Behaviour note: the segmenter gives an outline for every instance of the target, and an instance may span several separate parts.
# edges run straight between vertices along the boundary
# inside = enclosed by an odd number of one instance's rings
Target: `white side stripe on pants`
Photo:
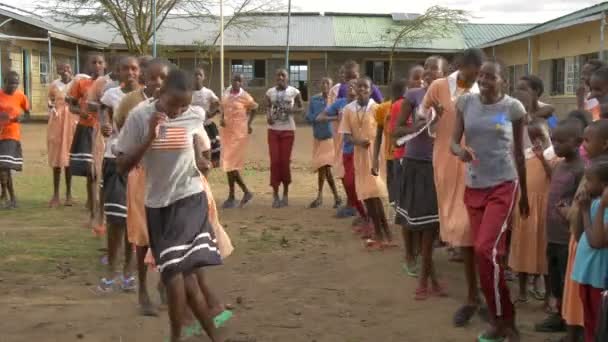
[[[498,317],[502,317],[502,309],[500,293],[499,288],[499,282],[500,268],[497,261],[498,245],[503,235],[507,231],[508,223],[512,213],[517,195],[518,189],[518,181],[514,181],[514,187],[510,205],[508,213],[501,227],[501,229],[495,242],[492,251],[492,259],[494,270],[494,288],[495,296],[496,314]]]

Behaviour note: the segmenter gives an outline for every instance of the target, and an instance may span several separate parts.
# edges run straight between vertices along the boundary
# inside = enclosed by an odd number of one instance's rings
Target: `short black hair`
[[[475,48],[465,49],[459,61],[461,66],[471,66],[480,67],[483,63],[485,59],[485,55],[482,50]]]
[[[588,65],[592,67],[590,71],[595,72],[597,70],[606,66],[606,64],[605,62],[598,59],[591,59],[584,63],[586,64],[583,65]]]
[[[600,157],[595,159],[591,162],[591,165],[587,168],[587,172],[588,172],[597,176],[602,183],[608,183],[608,158],[604,157]]]
[[[554,130],[562,129],[566,131],[570,137],[573,137],[577,139],[581,139],[583,134],[584,129],[580,123],[580,120],[576,118],[567,118],[560,121]]]
[[[592,121],[592,114],[587,111],[581,110],[572,110],[567,116],[567,118],[572,119],[578,120],[582,125],[583,129],[587,127]]]
[[[535,75],[525,75],[520,78],[520,80],[527,82],[530,88],[536,93],[539,98],[543,95],[544,91],[544,84],[541,78]]]
[[[7,73],[6,80],[10,79],[12,77],[17,77],[15,78],[20,79],[20,75],[17,71],[13,70],[12,70]]]
[[[447,60],[443,57],[439,55],[432,55],[427,58],[424,63],[424,67],[426,68],[431,62],[435,60],[439,63],[444,74],[446,74],[449,68],[449,64]]]
[[[391,90],[392,94],[399,94],[403,95],[405,93],[407,86],[407,80],[403,79],[396,79],[398,80],[394,80],[391,84]]]
[[[372,81],[370,77],[366,76],[363,76],[358,78],[356,83],[358,84],[358,83],[362,82],[366,82],[370,84],[370,88],[372,84]]]
[[[192,83],[191,75],[180,69],[174,69],[170,70],[164,83],[165,88],[172,91],[191,92],[193,88]]]
[[[603,82],[608,82],[608,67],[604,66],[596,70],[592,73],[592,77],[600,78]]]
[[[490,63],[495,65],[498,69],[498,73],[505,84],[508,82],[507,72],[507,68],[505,67],[505,63],[504,63],[499,59],[495,57],[491,57],[493,58],[485,59],[482,64]]]
[[[588,128],[596,129],[602,139],[608,141],[608,119],[602,119],[592,122],[588,125]]]

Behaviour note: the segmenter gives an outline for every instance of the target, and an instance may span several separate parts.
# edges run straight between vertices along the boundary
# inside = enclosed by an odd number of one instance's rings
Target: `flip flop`
[[[478,306],[470,305],[464,305],[458,309],[454,315],[453,321],[454,327],[463,327],[468,324],[468,323],[477,312],[479,308]]]
[[[479,335],[477,339],[478,341],[479,342],[501,342],[505,341],[505,338],[503,337],[497,338],[491,339],[493,338],[488,338],[483,336],[483,333]]]
[[[430,295],[428,288],[429,287],[420,287],[416,289],[414,299],[417,301],[423,301],[428,299]]]
[[[365,248],[369,251],[381,251],[383,248],[383,243],[380,241],[375,240],[371,239],[367,239],[365,242]]]
[[[311,209],[319,208],[322,204],[322,201],[318,199],[315,199],[314,201],[309,204],[308,208]]]
[[[410,268],[407,264],[408,263],[403,263],[402,266],[403,271],[409,276],[415,278],[419,277],[418,276],[418,272],[417,265],[414,265],[414,266]]]
[[[240,208],[244,208],[253,198],[254,197],[252,193],[245,193],[243,196],[239,205]]]
[[[433,296],[442,298],[444,297],[448,297],[448,293],[445,287],[446,286],[439,285],[437,286],[431,286],[430,293]]]
[[[545,299],[545,293],[538,290],[530,289],[528,292],[534,299],[540,301],[544,301]]]
[[[223,312],[218,315],[216,315],[213,319],[215,327],[219,329],[220,328],[226,325],[226,324],[233,316],[233,312],[230,310],[224,310]]]

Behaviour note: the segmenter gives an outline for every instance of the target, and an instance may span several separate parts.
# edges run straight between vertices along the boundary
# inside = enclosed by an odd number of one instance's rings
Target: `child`
[[[342,134],[338,133],[337,137],[342,142],[341,147],[339,152],[340,162],[344,171],[342,178],[342,182],[347,198],[347,206],[338,209],[337,214],[337,218],[343,218],[353,216],[358,212],[363,222],[367,222],[367,214],[362,203],[357,197],[355,181],[354,161],[353,157],[354,147],[350,142],[344,140]],[[347,97],[338,99],[323,112],[317,117],[317,121],[323,121],[327,116],[327,120],[336,122],[336,126],[340,126],[343,118],[343,111],[347,104],[351,103],[356,100],[356,79],[349,82]],[[368,228],[366,224],[363,228]]]
[[[180,341],[183,309],[188,305],[203,327],[212,342],[223,342],[213,323],[201,286],[205,286],[202,267],[222,264],[221,257],[217,249],[216,237],[209,222],[207,197],[201,178],[197,175],[193,178],[193,171],[207,172],[212,166],[208,159],[204,157],[203,152],[210,150],[204,139],[204,112],[190,106],[192,98],[192,82],[183,71],[175,70],[170,72],[160,92],[158,101],[143,105],[130,113],[117,144],[118,164],[120,172],[127,172],[142,161],[146,172],[146,213],[151,247],[160,270],[163,282],[167,287],[172,342]]]
[[[53,196],[49,203],[49,207],[54,208],[60,206],[59,193],[60,178],[62,169],[64,170],[66,190],[65,206],[73,206],[73,201],[71,191],[71,187],[72,179],[69,167],[69,150],[71,146],[76,126],[78,121],[76,116],[71,113],[68,105],[65,100],[67,90],[70,86],[72,82],[72,73],[71,66],[66,63],[57,65],[57,69],[60,79],[56,80],[50,85],[48,96],[49,118],[47,130],[47,149],[49,166],[53,169]]]
[[[608,67],[602,67],[594,72],[591,77],[589,82],[590,86],[590,91],[589,100],[594,99],[598,101],[600,106],[605,106],[608,101]],[[605,110],[601,108],[601,111],[604,112]]]
[[[144,261],[149,248],[148,230],[145,213],[145,172],[141,165],[137,165],[128,173],[127,190],[126,194],[127,200],[127,225],[128,241],[135,246],[138,277],[138,298],[140,314],[146,316],[156,316],[157,313],[151,302],[147,285],[147,267]],[[168,64],[161,60],[155,59],[150,61],[142,71],[145,86],[124,96],[118,107],[114,112],[114,121],[120,133],[130,112],[138,106],[144,105],[155,98],[168,74]],[[159,287],[163,304],[165,305],[164,290]]]
[[[2,188],[6,189],[9,197],[7,202],[2,205],[6,209],[12,209],[17,208],[17,203],[11,171],[22,171],[23,161],[21,142],[21,126],[20,121],[29,119],[30,109],[28,100],[24,93],[18,89],[20,82],[20,78],[17,72],[12,71],[7,74],[3,87],[0,91],[0,181]]]
[[[535,117],[528,125],[527,130],[532,146],[525,149],[528,194],[530,209],[530,215],[526,218],[521,217],[516,210],[514,214],[508,265],[514,271],[519,273],[519,295],[516,302],[527,302],[528,290],[528,275],[535,275],[533,295],[541,301],[545,297],[536,288],[538,275],[547,275],[546,238],[546,216],[547,198],[551,180],[552,166],[556,161],[556,157],[552,147],[549,135],[549,128],[544,118]]]
[[[221,103],[222,111],[220,123],[221,128],[220,135],[222,143],[221,150],[221,165],[224,171],[227,175],[229,187],[229,195],[227,200],[223,203],[222,207],[226,209],[239,207],[243,208],[253,199],[253,195],[245,183],[240,172],[244,168],[246,152],[246,147],[249,141],[249,136],[252,132],[251,124],[254,118],[254,111],[258,108],[258,104],[254,100],[242,87],[244,77],[240,74],[233,75],[232,84],[223,94]],[[243,193],[241,201],[237,204],[235,193],[235,185],[239,185]]]
[[[100,54],[94,54],[89,56],[87,66],[91,78],[80,78],[71,88],[68,95],[68,100],[75,106],[79,106],[79,110],[80,118],[75,131],[74,137],[70,151],[70,171],[73,176],[79,176],[86,177],[87,181],[87,208],[89,209],[91,225],[94,225],[96,214],[96,207],[97,199],[95,182],[97,181],[94,162],[95,126],[98,125],[97,115],[98,107],[89,104],[89,96],[93,91],[93,84],[98,78],[103,77],[105,68],[105,62],[104,57]]]
[[[597,158],[585,172],[586,184],[586,191],[577,198],[580,218],[583,223],[584,230],[578,244],[575,262],[571,278],[580,285],[580,297],[584,310],[585,342],[593,342],[597,341],[595,337],[597,329],[602,291],[608,289],[608,235],[605,230],[608,225],[608,179],[608,158]]]
[[[133,57],[124,57],[119,63],[118,77],[121,85],[120,87],[111,88],[105,92],[100,101],[105,112],[102,118],[103,131],[104,135],[109,137],[106,146],[104,157],[102,173],[103,177],[102,200],[107,225],[108,261],[108,271],[105,277],[101,279],[98,288],[101,292],[111,292],[118,284],[123,291],[134,291],[136,287],[135,280],[131,273],[131,263],[133,248],[128,240],[127,225],[127,203],[126,199],[127,183],[127,176],[119,173],[116,166],[116,160],[112,151],[118,138],[118,128],[113,119],[113,115],[122,100],[127,93],[138,90],[139,86],[140,71],[138,60]],[[117,254],[123,242],[125,259],[121,278],[116,278],[115,273],[116,260]]]
[[[426,300],[430,294],[445,295],[445,290],[439,285],[433,263],[433,244],[439,229],[439,220],[432,161],[433,155],[433,141],[427,130],[423,130],[420,134],[408,141],[403,162],[403,171],[396,208],[397,214],[397,223],[402,225],[406,259],[404,265],[405,272],[411,276],[417,276],[414,247],[421,238],[422,266],[419,283],[415,296],[416,300]],[[427,125],[427,119],[417,114],[428,88],[435,80],[444,76],[447,72],[447,61],[441,57],[433,56],[426,59],[424,70],[424,81],[425,87],[409,89],[405,95],[403,113],[393,134],[397,138],[416,132]],[[431,282],[431,289],[428,288],[429,278]]]
[[[544,87],[542,79],[534,75],[527,75],[522,77],[521,77],[516,86],[516,90],[527,92],[531,97],[529,113],[532,118],[538,117],[546,119],[551,130],[556,127],[558,120],[554,113],[554,109],[551,105],[544,103],[539,100],[544,92]]]
[[[201,68],[196,68],[194,72],[194,90],[193,94],[192,105],[199,106],[203,108],[206,114],[205,129],[211,141],[211,160],[215,167],[219,167],[220,157],[220,141],[219,132],[216,124],[211,120],[219,111],[219,100],[212,90],[209,89],[204,86],[205,76],[205,71]]]
[[[340,133],[344,134],[344,139],[354,145],[354,167],[357,197],[365,202],[368,214],[374,226],[374,237],[366,241],[366,246],[371,249],[380,249],[397,246],[392,242],[392,237],[388,224],[381,198],[384,194],[386,188],[378,174],[378,160],[373,158],[373,142],[375,138],[377,124],[374,114],[378,106],[371,97],[371,81],[367,78],[362,78],[357,81],[357,101],[350,103],[345,107],[340,129]]]
[[[585,63],[581,70],[581,83],[576,93],[577,99],[577,106],[579,110],[587,111],[592,113],[593,121],[600,120],[601,112],[599,101],[594,98],[589,98],[590,84],[590,79],[593,73],[605,66],[604,62],[593,58]]]
[[[399,171],[397,165],[400,165],[400,161],[394,159],[394,151],[395,145],[390,133],[390,121],[394,112],[396,117],[400,112],[402,103],[406,88],[406,84],[405,80],[397,80],[391,83],[391,99],[379,105],[376,111],[376,120],[379,124],[377,130],[374,145],[374,159],[380,159],[380,150],[384,142],[384,155],[386,171],[386,181],[389,198],[389,203],[392,207],[395,202],[398,190],[397,175]]]
[[[276,86],[269,89],[266,93],[266,99],[268,130],[268,141],[271,167],[270,172],[271,179],[270,184],[273,190],[273,208],[282,208],[288,206],[288,202],[289,186],[291,182],[291,172],[290,168],[291,156],[295,135],[296,126],[294,119],[294,115],[301,113],[303,107],[301,94],[299,90],[289,85],[288,72],[282,68],[276,71]],[[279,188],[282,183],[283,187],[283,197],[279,199]]]
[[[342,201],[339,196],[337,190],[331,170],[331,166],[335,159],[332,124],[327,120],[316,121],[317,117],[324,111],[327,106],[329,91],[332,85],[332,80],[328,78],[323,78],[321,82],[321,89],[322,93],[313,96],[310,101],[306,120],[313,125],[313,133],[314,137],[313,148],[313,157],[312,162],[313,168],[318,174],[318,193],[316,198],[309,206],[309,208],[319,208],[322,204],[322,196],[324,184],[326,180],[334,196],[334,208],[338,208],[342,205]]]
[[[338,94],[338,98],[343,98],[347,97],[348,89],[348,82],[352,80],[358,80],[360,77],[360,65],[356,62],[352,60],[348,60],[343,64],[344,72],[344,82],[340,86]],[[377,104],[381,104],[383,102],[383,98],[382,94],[379,89],[376,85],[372,84],[371,89],[371,94],[370,98],[374,100]]]
[[[568,119],[559,123],[553,133],[553,144],[556,156],[563,158],[555,167],[552,173],[551,182],[547,203],[547,218],[546,222],[547,238],[547,262],[551,293],[558,303],[556,312],[551,314],[542,322],[535,326],[535,330],[541,332],[556,332],[565,331],[565,325],[561,313],[561,307],[568,260],[568,245],[570,237],[569,227],[565,211],[573,202],[575,193],[582,178],[584,169],[584,164],[578,152],[579,147],[582,142],[581,124],[575,119]]]
[[[524,106],[518,101],[503,93],[506,83],[505,68],[496,61],[483,62],[478,78],[480,93],[463,95],[456,103],[457,113],[451,145],[452,153],[467,165],[466,184],[464,199],[470,222],[475,254],[482,291],[490,311],[490,329],[480,335],[479,340],[501,340],[506,337],[511,341],[520,341],[520,334],[516,327],[514,309],[504,274],[504,266],[501,261],[506,252],[506,234],[510,218],[517,199],[518,184],[520,193],[519,208],[522,217],[527,218],[529,211],[527,192],[525,162],[523,147],[524,124],[526,113]],[[463,135],[467,145],[461,146]]]

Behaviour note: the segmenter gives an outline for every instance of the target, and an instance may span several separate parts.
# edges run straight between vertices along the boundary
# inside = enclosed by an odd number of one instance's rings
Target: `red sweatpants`
[[[464,201],[468,211],[474,244],[475,254],[481,287],[490,311],[494,318],[500,317],[508,321],[514,319],[514,309],[504,275],[504,266],[501,260],[506,254],[506,233],[513,208],[517,195],[517,182],[505,182],[494,187],[482,189],[465,188]]]
[[[584,332],[585,342],[595,342],[596,338],[595,338],[597,327],[598,319],[602,298],[602,289],[598,289],[591,286],[590,285],[580,284],[579,288],[580,292],[580,298],[583,304],[584,316]]]
[[[274,188],[280,186],[281,182],[285,186],[291,184],[291,175],[290,166],[291,156],[295,135],[295,131],[283,131],[268,129],[268,140],[270,159],[271,164],[270,169],[270,185]]]
[[[350,207],[354,207],[362,218],[366,219],[367,215],[364,207],[361,201],[358,199],[356,191],[355,179],[354,158],[354,154],[343,154],[344,175],[342,179],[343,186],[345,190],[347,197],[348,204]]]

